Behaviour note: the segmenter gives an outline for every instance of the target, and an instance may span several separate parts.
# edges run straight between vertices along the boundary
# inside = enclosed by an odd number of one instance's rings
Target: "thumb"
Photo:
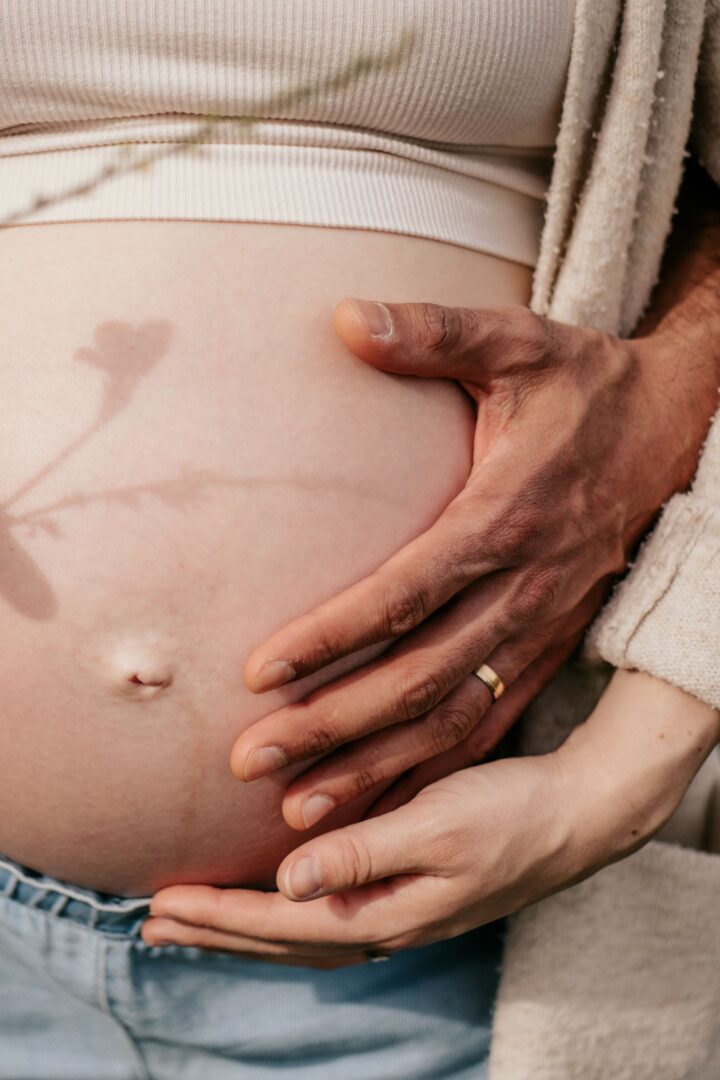
[[[407,804],[391,813],[344,827],[312,840],[298,848],[283,860],[277,872],[277,888],[290,900],[307,900],[352,889],[384,878],[402,874],[427,872],[432,844],[429,823],[423,813],[418,812],[417,805]]]
[[[450,307],[432,303],[385,303],[347,298],[338,303],[333,314],[333,324],[337,334],[356,356],[376,367],[389,372],[427,377],[452,378],[481,385],[493,376],[503,373],[507,365],[507,350],[512,347],[517,352],[518,339],[530,333],[537,334],[537,318],[521,305],[487,308]]]

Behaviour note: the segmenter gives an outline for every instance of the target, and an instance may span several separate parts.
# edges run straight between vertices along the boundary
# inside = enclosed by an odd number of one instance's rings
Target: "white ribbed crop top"
[[[112,219],[188,219],[280,222],[350,227],[405,233],[446,241],[535,265],[571,46],[575,0],[118,0],[0,0],[0,224]]]

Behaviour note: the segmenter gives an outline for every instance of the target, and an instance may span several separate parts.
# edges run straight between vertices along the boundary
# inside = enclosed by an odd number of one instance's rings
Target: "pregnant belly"
[[[249,651],[284,623],[368,573],[430,524],[463,485],[471,464],[473,413],[468,396],[454,383],[389,375],[364,365],[344,347],[331,326],[332,309],[344,295],[467,305],[528,302],[529,269],[447,244],[399,235],[293,226],[182,222],[104,222],[7,228],[0,235],[3,262],[0,495],[0,851],[36,869],[94,889],[139,896],[180,880],[273,887],[275,867],[289,850],[307,838],[283,824],[278,806],[292,769],[246,787],[229,772],[229,750],[240,732],[267,712],[378,654],[385,645],[365,650],[287,689],[255,697],[243,685],[242,668]],[[363,803],[322,823],[331,828],[362,813]]]

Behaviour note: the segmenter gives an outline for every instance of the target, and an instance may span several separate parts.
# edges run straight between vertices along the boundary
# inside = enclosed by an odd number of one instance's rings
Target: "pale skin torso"
[[[278,807],[291,770],[252,785],[241,784],[229,770],[229,752],[239,733],[266,713],[378,653],[377,646],[281,691],[254,697],[243,685],[242,668],[249,651],[282,625],[370,571],[427,526],[462,487],[470,467],[474,420],[470,401],[457,384],[392,376],[364,365],[338,340],[331,323],[333,308],[345,296],[475,307],[529,302],[531,269],[454,245],[409,236],[358,230],[238,223],[143,221],[21,226],[0,231],[0,251],[6,271],[0,309],[3,338],[0,483],[0,682],[0,852],[46,873],[89,887],[127,895],[144,895],[178,881],[273,886],[276,866],[287,852],[308,838],[283,824]],[[325,830],[362,814],[361,803],[322,822]]]

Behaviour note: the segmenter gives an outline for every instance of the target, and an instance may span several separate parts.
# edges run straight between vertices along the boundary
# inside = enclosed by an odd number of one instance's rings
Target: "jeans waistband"
[[[120,937],[139,937],[142,924],[149,912],[151,897],[119,897],[63,882],[22,865],[0,853],[0,896],[21,903],[28,907],[50,912],[54,916],[66,918],[102,932]]]

